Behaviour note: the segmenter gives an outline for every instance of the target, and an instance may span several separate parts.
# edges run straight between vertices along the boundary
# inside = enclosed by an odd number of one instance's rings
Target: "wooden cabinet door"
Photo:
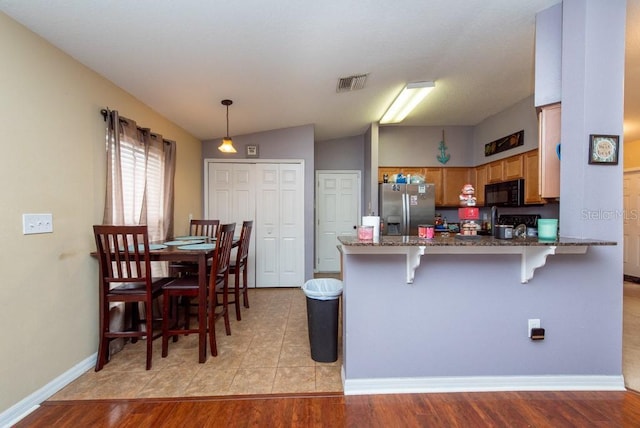
[[[425,178],[425,183],[431,183],[435,184],[435,205],[438,206],[443,205],[443,174],[442,172],[443,168],[430,168],[426,167],[428,168],[424,168]]]
[[[487,164],[487,183],[493,183],[503,181],[502,176],[503,178],[503,163],[500,159],[500,161],[495,161]]]
[[[424,177],[424,168],[420,167],[402,167],[400,171],[405,177],[410,175],[413,176],[419,175],[423,177]]]
[[[443,206],[459,206],[459,196],[463,186],[470,182],[470,174],[471,168],[461,167],[452,167],[448,168],[443,168]]]
[[[537,149],[523,154],[524,172],[525,196],[525,204],[538,204],[546,202],[541,197],[539,189],[539,153]]]
[[[378,183],[383,183],[383,178],[384,174],[386,174],[390,177],[391,175],[396,174],[400,172],[400,168],[396,167],[379,167],[378,170]]]
[[[539,121],[539,131],[540,181],[540,193],[542,198],[560,198],[560,160],[555,149],[560,144],[561,132],[561,105],[558,103],[540,108]]]
[[[484,197],[485,186],[487,183],[487,164],[474,168],[474,180],[472,180],[474,185],[477,205],[483,206],[485,202]]]
[[[513,180],[518,179],[523,177],[523,155],[515,155],[517,156],[512,156],[503,160],[503,181]]]

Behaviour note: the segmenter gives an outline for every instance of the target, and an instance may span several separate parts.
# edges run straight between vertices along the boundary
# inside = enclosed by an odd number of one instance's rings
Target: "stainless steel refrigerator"
[[[381,234],[386,235],[417,235],[418,224],[433,224],[435,216],[435,185],[431,183],[413,184],[404,184],[384,183],[379,185],[379,211],[382,225]]]

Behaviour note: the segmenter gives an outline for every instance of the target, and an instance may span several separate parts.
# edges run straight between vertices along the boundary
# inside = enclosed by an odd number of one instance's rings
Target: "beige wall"
[[[640,168],[640,140],[629,142],[624,142],[623,156],[624,158],[624,169],[635,169]]]
[[[202,203],[202,169],[200,141],[156,113],[133,97],[24,28],[0,12],[0,51],[2,55],[2,72],[0,80],[0,138],[3,152],[0,158],[0,193],[2,200],[0,211],[1,274],[0,293],[0,323],[2,327],[0,361],[0,413],[95,353],[97,345],[97,264],[88,254],[95,248],[91,226],[101,222],[105,187],[104,122],[99,113],[101,108],[108,107],[177,142],[176,211],[176,233],[186,232],[188,214],[200,215]],[[52,234],[22,235],[22,213],[48,213],[53,213],[54,230]]]

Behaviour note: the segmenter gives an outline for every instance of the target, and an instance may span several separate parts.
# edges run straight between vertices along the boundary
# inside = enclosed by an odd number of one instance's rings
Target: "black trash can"
[[[342,293],[343,286],[342,281],[336,279],[324,278],[308,280],[302,287],[306,297],[308,322],[309,338],[312,360],[319,362],[336,362],[338,354],[339,298]]]

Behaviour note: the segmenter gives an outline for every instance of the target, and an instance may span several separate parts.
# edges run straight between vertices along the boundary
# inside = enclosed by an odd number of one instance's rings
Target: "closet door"
[[[246,220],[255,220],[255,182],[254,175],[255,165],[243,163],[209,163],[207,174],[208,196],[206,202],[205,216],[210,219],[219,219],[222,224],[236,222],[236,237],[239,237],[242,222]],[[252,236],[249,249],[248,278],[249,287],[255,287],[255,236]],[[235,260],[236,249],[232,253],[232,260]]]
[[[256,239],[256,283],[258,287],[300,287],[304,281],[304,244],[303,187],[302,166],[298,164],[256,164],[256,202],[257,222]]]

